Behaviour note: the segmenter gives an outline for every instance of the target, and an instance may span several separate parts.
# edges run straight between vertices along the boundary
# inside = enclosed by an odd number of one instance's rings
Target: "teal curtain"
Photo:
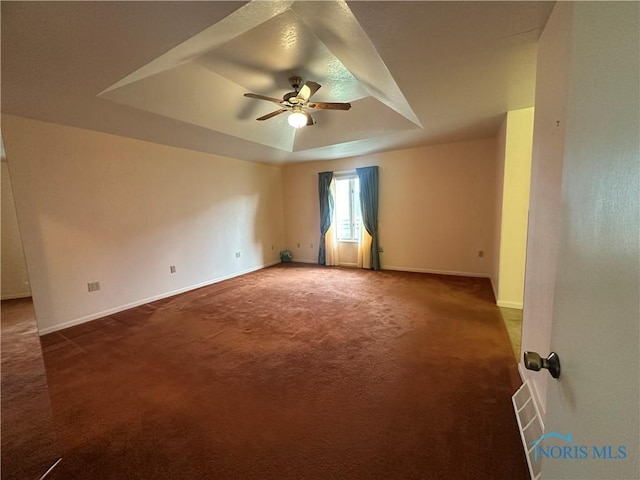
[[[323,172],[318,174],[318,185],[320,212],[320,236],[318,260],[318,264],[322,265],[326,265],[326,255],[325,236],[330,227],[333,217],[334,201],[333,196],[330,190],[330,186],[333,176],[333,172]]]
[[[362,220],[365,228],[372,238],[371,253],[371,265],[373,270],[380,270],[379,246],[378,227],[378,203],[379,191],[378,166],[371,167],[356,168],[360,186],[360,199],[362,215]]]

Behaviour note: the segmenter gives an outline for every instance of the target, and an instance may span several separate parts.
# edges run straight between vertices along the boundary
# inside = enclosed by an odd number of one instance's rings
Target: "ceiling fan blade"
[[[302,87],[299,92],[297,96],[305,101],[309,100],[310,97],[322,87],[316,82],[307,81]]]
[[[307,107],[313,109],[319,109],[340,110],[348,110],[352,107],[350,103],[326,102],[315,102],[307,104]]]
[[[285,108],[281,108],[283,109],[280,109],[260,117],[255,120],[261,121],[269,119],[283,113],[287,111],[287,109]]]
[[[278,104],[282,104],[282,100],[280,99],[265,96],[252,93],[245,93],[244,96],[250,98],[269,101]]]

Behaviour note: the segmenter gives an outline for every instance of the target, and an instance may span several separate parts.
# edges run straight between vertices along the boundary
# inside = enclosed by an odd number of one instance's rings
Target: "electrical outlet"
[[[271,249],[274,250],[274,245],[271,245]]]
[[[170,273],[176,273],[176,269],[175,265],[171,265],[170,268]]]
[[[241,252],[239,251],[237,252],[235,252],[235,257],[237,258],[241,258]]]
[[[297,248],[300,248],[300,244],[299,241],[297,244]]]
[[[379,246],[378,249],[379,253],[383,253],[384,252],[384,248],[383,246]]]
[[[88,290],[88,292],[100,291],[100,282],[90,282],[87,284]]]
[[[484,252],[483,250],[479,250],[478,253],[478,257],[483,258],[484,256]]]

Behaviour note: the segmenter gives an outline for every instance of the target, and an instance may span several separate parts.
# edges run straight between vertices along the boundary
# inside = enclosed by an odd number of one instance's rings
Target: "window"
[[[335,208],[336,212],[337,234],[339,241],[358,241],[360,236],[361,220],[361,213],[359,193],[359,181],[357,177],[344,177],[336,179],[336,203]]]

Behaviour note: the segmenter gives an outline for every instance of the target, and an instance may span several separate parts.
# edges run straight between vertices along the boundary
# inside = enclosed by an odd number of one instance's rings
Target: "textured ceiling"
[[[288,152],[301,151],[375,137],[393,131],[420,128],[419,122],[369,40],[343,1],[322,3],[282,2],[277,3],[251,2],[224,19],[137,70],[99,95],[113,101]],[[257,92],[278,98],[292,90],[288,80],[289,76],[298,76],[326,85],[312,98],[317,101],[353,102],[353,112],[331,111],[312,112],[317,123],[313,128],[293,129],[287,124],[287,114],[262,122],[251,121],[279,108],[272,103],[242,97],[244,92]],[[349,70],[354,56],[359,58],[357,78]],[[317,20],[330,15],[334,20],[326,25]],[[349,45],[349,55],[344,52],[343,45]]]
[[[422,145],[494,136],[504,111],[532,106],[535,80],[535,43],[554,4],[546,2],[369,2],[256,1],[248,2],[2,2],[2,112],[254,161],[276,163],[333,158]],[[317,125],[296,130],[287,125],[286,113],[260,123],[254,119],[278,108],[273,103],[242,97],[247,91],[278,98],[291,90],[287,78],[294,75],[320,83],[323,87],[313,96],[316,101],[352,102],[350,111],[313,111]]]

